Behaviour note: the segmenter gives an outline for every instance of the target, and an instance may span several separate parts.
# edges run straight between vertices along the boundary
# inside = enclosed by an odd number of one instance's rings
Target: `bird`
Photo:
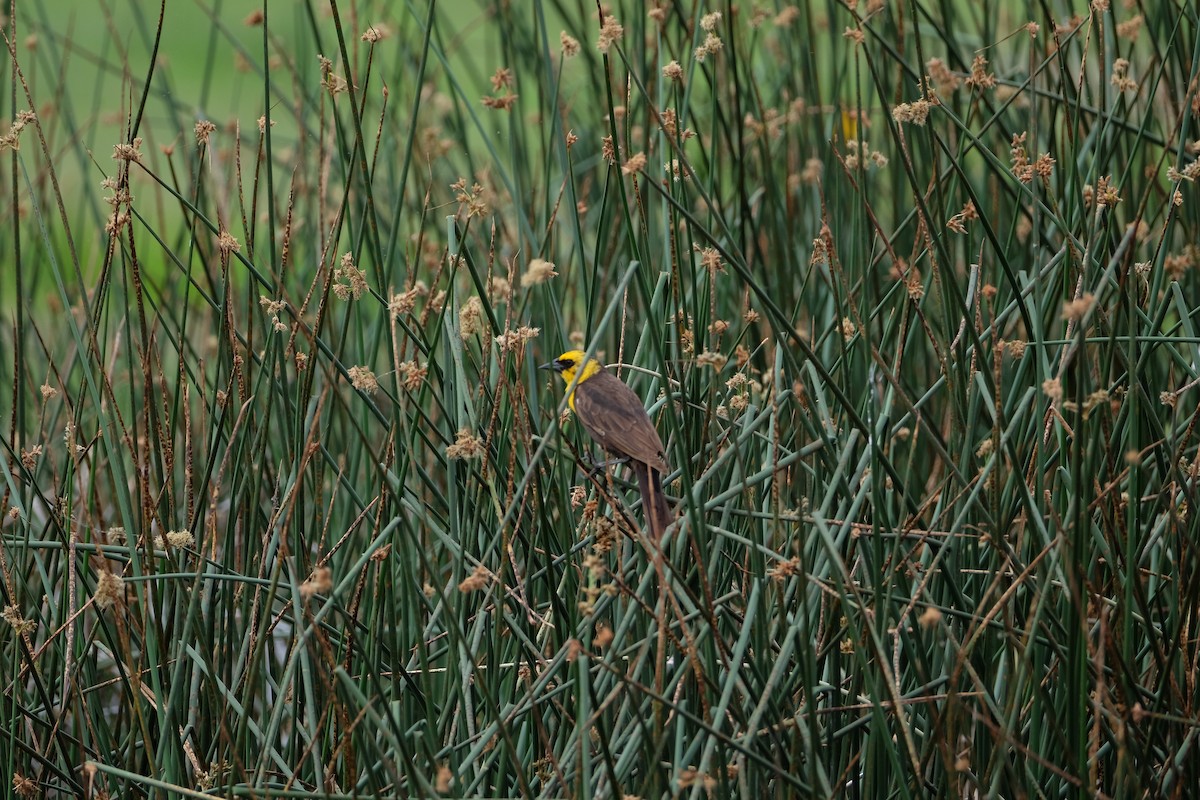
[[[639,397],[628,385],[604,369],[603,365],[580,350],[570,350],[538,368],[554,370],[569,388],[568,404],[588,434],[608,452],[616,457],[627,459],[637,478],[645,516],[652,536],[660,541],[673,518],[671,509],[663,493],[662,476],[670,472],[662,441]]]

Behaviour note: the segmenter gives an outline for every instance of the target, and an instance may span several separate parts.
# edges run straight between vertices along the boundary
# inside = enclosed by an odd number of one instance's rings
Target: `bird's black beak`
[[[555,362],[548,362],[538,366],[538,370],[550,369],[554,369],[556,365],[555,366]]]

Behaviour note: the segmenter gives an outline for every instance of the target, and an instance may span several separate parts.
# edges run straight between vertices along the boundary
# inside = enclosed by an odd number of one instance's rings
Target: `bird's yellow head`
[[[552,369],[557,372],[566,384],[570,384],[575,378],[576,374],[580,373],[579,381],[582,382],[603,368],[596,359],[585,359],[585,353],[579,349],[565,352],[552,362],[541,365],[541,369]]]
[[[571,385],[574,381],[578,385],[603,369],[602,365],[595,359],[587,359],[583,350],[570,350],[562,354],[552,362],[540,365],[539,369],[551,369],[557,372],[567,386]],[[568,403],[574,411],[574,390],[568,398]],[[575,380],[578,373],[578,381]]]

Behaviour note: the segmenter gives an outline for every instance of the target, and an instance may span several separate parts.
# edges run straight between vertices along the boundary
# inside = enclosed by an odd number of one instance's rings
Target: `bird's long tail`
[[[673,513],[663,491],[660,473],[642,462],[633,462],[637,476],[642,500],[643,512],[652,536],[655,540],[661,540],[667,528],[673,520]]]

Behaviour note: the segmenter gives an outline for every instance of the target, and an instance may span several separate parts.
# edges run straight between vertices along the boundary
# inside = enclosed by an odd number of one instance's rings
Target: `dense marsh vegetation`
[[[260,797],[443,796],[1183,797],[1200,785],[1196,514],[1200,283],[1200,20],[1193,2],[871,0],[806,4],[584,3],[200,2],[99,4],[56,16],[41,5],[12,4],[5,19],[5,134],[0,151],[0,514],[0,772],[19,797]],[[661,545],[646,538],[629,469],[602,459],[565,410],[560,386],[535,366],[574,346],[596,353],[643,397],[665,443],[680,520]]]

